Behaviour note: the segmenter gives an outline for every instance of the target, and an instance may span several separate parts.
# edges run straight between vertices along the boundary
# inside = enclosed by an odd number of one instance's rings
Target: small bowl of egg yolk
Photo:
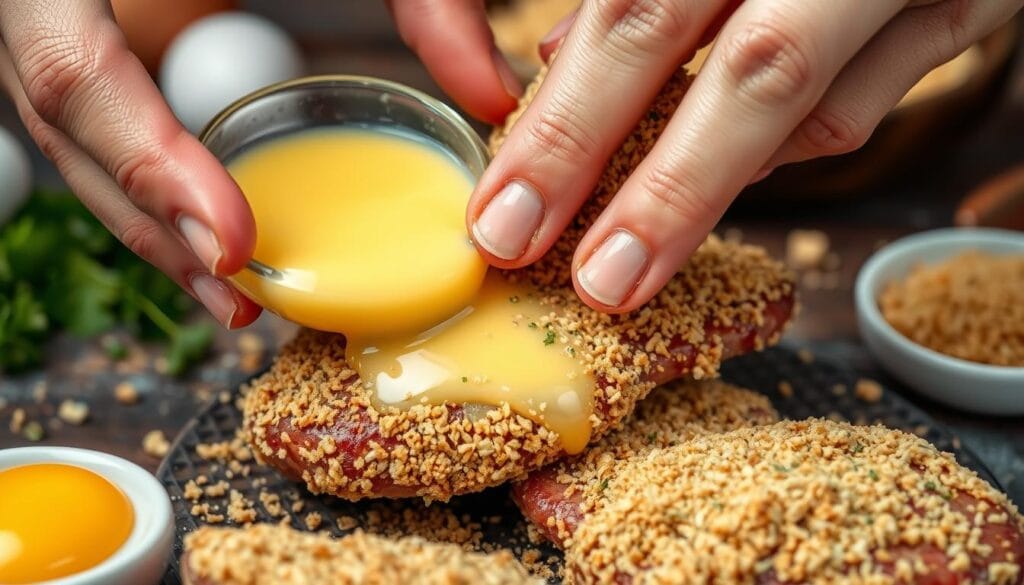
[[[488,163],[487,147],[470,125],[449,106],[417,90],[393,82],[367,77],[336,75],[301,78],[267,87],[237,101],[213,119],[199,138],[225,165],[247,199],[254,216],[257,234],[255,251],[248,267],[230,278],[234,285],[261,305],[287,319],[312,328],[354,335],[382,335],[431,327],[467,307],[482,285],[488,266],[472,244],[465,227],[465,210],[475,183]]]
[[[120,458],[100,452],[66,447],[30,447],[0,450],[0,583],[7,585],[38,583],[53,585],[146,585],[158,582],[162,576],[172,548],[174,524],[170,503],[164,488],[154,477],[139,466]]]

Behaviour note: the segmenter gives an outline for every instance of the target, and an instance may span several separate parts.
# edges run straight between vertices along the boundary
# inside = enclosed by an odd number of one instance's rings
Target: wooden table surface
[[[1018,504],[1024,505],[1024,418],[990,418],[961,414],[931,402],[896,384],[879,371],[859,342],[852,302],[852,286],[858,268],[880,243],[914,231],[949,225],[956,202],[973,186],[1014,163],[1024,162],[1024,66],[1019,59],[1003,96],[965,136],[939,144],[939,156],[919,170],[893,179],[854,197],[836,201],[794,203],[760,202],[730,211],[719,230],[741,230],[744,240],[766,246],[774,255],[783,256],[787,233],[796,227],[825,230],[842,262],[839,281],[833,289],[801,285],[803,310],[787,337],[791,344],[808,347],[882,381],[954,430],[990,467]],[[41,444],[81,446],[111,452],[155,470],[159,460],[144,454],[140,444],[146,431],[161,429],[171,438],[207,401],[236,386],[293,332],[293,326],[267,315],[245,332],[221,333],[211,359],[179,380],[154,374],[148,349],[119,364],[109,363],[95,341],[58,338],[47,347],[47,366],[33,373],[0,379],[0,444],[0,449],[30,444],[22,437],[7,430],[13,409],[24,408],[29,419],[43,422],[48,434]],[[306,41],[313,71],[369,74],[395,79],[440,96],[440,92],[413,56],[399,45],[378,3],[306,1],[297,3],[303,10],[324,9],[329,17],[321,19],[301,18],[267,0],[250,2],[257,9],[277,16]],[[55,415],[59,403],[67,398],[85,401],[91,409],[89,420],[81,426],[62,425]],[[143,399],[135,406],[123,406],[113,399],[113,388],[124,381],[133,384]],[[44,184],[57,182],[55,174],[36,152],[38,174]],[[8,104],[0,102],[0,125],[14,129],[17,120]],[[254,339],[266,346],[262,356],[253,357]],[[358,11],[358,18],[347,17],[346,11]]]

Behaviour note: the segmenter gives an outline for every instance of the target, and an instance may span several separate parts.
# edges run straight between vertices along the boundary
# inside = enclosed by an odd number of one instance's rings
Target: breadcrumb
[[[903,280],[890,283],[879,297],[879,307],[885,319],[900,333],[914,342],[941,353],[965,360],[1000,366],[1024,366],[1024,255],[996,255],[979,251],[969,251],[939,263],[915,267]]]
[[[188,581],[214,585],[304,585],[312,583],[330,583],[340,585],[390,585],[398,583],[412,585],[458,584],[471,585],[541,585],[541,581],[531,577],[507,550],[491,554],[470,553],[455,545],[434,543],[414,537],[391,540],[360,532],[336,540],[325,534],[306,534],[286,527],[261,524],[242,529],[230,529],[203,527],[186,537],[183,563]]]
[[[881,427],[862,427],[811,419],[704,435],[619,464],[603,489],[590,488],[585,496],[589,510],[569,542],[566,559],[570,583],[626,582],[639,577],[646,582],[708,582],[727,576],[729,581],[832,583],[857,578],[857,582],[887,582],[888,568],[895,562],[897,576],[914,581],[953,570],[958,582],[977,581],[997,562],[996,570],[1008,576],[1022,561],[1024,521],[1011,501],[973,473],[919,437]]]
[[[114,391],[115,400],[122,405],[133,405],[139,403],[139,394],[135,386],[129,382],[121,382],[115,386]]]
[[[88,418],[90,410],[88,405],[84,402],[69,400],[63,400],[58,409],[58,417],[63,421],[69,424],[76,425],[84,424]]]
[[[162,458],[166,456],[170,448],[170,444],[162,430],[150,430],[144,437],[142,441],[143,451],[148,455],[158,458]]]
[[[855,396],[861,400],[873,403],[878,402],[882,398],[884,391],[883,387],[876,381],[868,379],[858,379],[854,389]]]

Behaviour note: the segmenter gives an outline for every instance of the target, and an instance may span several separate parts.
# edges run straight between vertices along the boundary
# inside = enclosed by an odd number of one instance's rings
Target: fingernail
[[[570,29],[578,13],[578,9],[575,9],[560,20],[554,26],[539,42],[539,46],[543,47],[564,37]]]
[[[523,93],[523,88],[518,77],[512,69],[505,57],[496,47],[492,51],[492,59],[506,92],[512,97],[518,99]]]
[[[213,232],[201,222],[188,215],[181,215],[177,222],[178,229],[193,252],[200,260],[213,274],[217,274],[217,266],[223,253],[219,243]]]
[[[523,181],[515,180],[510,182],[489,202],[472,227],[475,241],[493,255],[506,260],[513,260],[522,256],[540,224],[544,213],[544,201],[535,187]]]
[[[624,229],[618,229],[603,242],[577,272],[577,279],[582,288],[592,297],[606,306],[613,307],[619,306],[638,284],[649,263],[649,254],[647,248],[635,235]]]
[[[211,275],[205,274],[197,274],[190,279],[190,286],[197,297],[218,322],[230,329],[237,306],[235,299],[227,285]]]

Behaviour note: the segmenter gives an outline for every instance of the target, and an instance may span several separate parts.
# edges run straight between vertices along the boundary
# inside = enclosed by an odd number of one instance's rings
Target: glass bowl
[[[489,162],[487,147],[475,131],[455,110],[429,95],[397,83],[363,76],[328,75],[299,78],[269,86],[241,98],[213,118],[199,136],[200,141],[223,163],[228,164],[250,148],[267,140],[300,131],[331,127],[387,129],[420,137],[443,148],[477,180]],[[275,306],[269,295],[261,294],[259,288],[282,287],[298,292],[309,291],[309,273],[271,266],[254,257],[242,272],[231,277],[232,283],[250,297],[284,318],[315,328],[337,330],[315,320],[316,308],[306,307],[300,313],[283,306]]]

